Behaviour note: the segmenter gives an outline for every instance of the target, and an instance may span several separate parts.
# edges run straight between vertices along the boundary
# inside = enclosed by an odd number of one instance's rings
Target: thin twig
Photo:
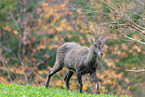
[[[17,23],[15,18],[14,17],[12,13],[10,15],[12,20],[15,21],[15,25],[20,32],[20,27],[18,23]]]
[[[132,23],[139,28],[144,29],[145,31],[145,28],[141,26],[136,24],[133,22]]]
[[[23,63],[20,57],[21,64],[23,69],[24,75],[26,82],[27,85],[28,83],[28,81],[27,76],[25,72],[25,68]]]
[[[133,38],[129,37],[122,33],[123,36],[131,40],[138,42],[142,44],[145,44],[145,42],[143,42],[139,40],[137,40]]]
[[[13,82],[11,76],[10,72],[8,68],[7,64],[4,64],[6,63],[2,60],[1,55],[0,53],[0,61],[4,66],[5,67],[6,67],[8,75],[10,76],[10,78],[11,84]]]
[[[138,72],[145,72],[145,69],[139,70],[129,70],[127,69],[126,71]]]
[[[145,35],[145,31],[140,29],[137,27],[136,27],[133,25],[129,23],[128,24],[129,26],[138,31]]]
[[[29,77],[33,72],[35,69],[35,67],[37,67],[41,64],[45,62],[47,60],[49,60],[47,59],[51,57],[49,57],[47,58],[43,60],[42,60],[36,64],[28,74]]]

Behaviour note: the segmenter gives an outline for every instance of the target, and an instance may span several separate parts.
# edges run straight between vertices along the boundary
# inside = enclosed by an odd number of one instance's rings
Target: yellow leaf
[[[45,18],[49,18],[50,16],[50,14],[45,14],[44,16]]]
[[[84,84],[83,87],[84,92],[86,89],[87,91],[88,84]]]
[[[145,54],[145,51],[142,51],[142,54]]]
[[[102,4],[100,4],[99,3],[98,8],[102,7]]]
[[[119,50],[117,49],[119,48],[117,44],[114,49],[115,50]]]
[[[119,63],[120,60],[119,59],[115,59],[115,62]]]
[[[49,58],[51,56],[47,55],[45,55],[43,56]]]
[[[25,54],[24,59],[26,61],[28,61],[28,58]]]
[[[66,29],[70,31],[71,30],[71,26],[67,26],[67,28]]]
[[[137,77],[136,73],[135,75],[134,73],[134,77]]]
[[[37,60],[34,58],[32,58],[32,61],[35,62]]]
[[[129,83],[129,79],[127,78],[124,80],[128,83]]]
[[[52,50],[53,48],[53,46],[49,46],[49,49]]]
[[[38,71],[39,74],[43,74],[43,71],[39,70],[41,71]]]
[[[112,81],[109,79],[107,82],[110,84],[112,84]]]
[[[128,90],[129,89],[132,87],[128,86]]]
[[[59,80],[56,82],[56,86],[60,86],[64,84],[63,83],[61,80]]]
[[[94,0],[92,0],[90,4],[92,5],[96,4],[92,1]]]
[[[139,46],[137,49],[137,52],[141,52],[141,48]]]
[[[40,6],[46,6],[44,7],[48,6],[48,3],[40,3]]]
[[[122,52],[121,55],[123,57],[127,56],[126,55],[126,52]]]
[[[62,8],[62,9],[66,7],[66,4],[62,4],[58,7],[61,8]]]
[[[56,30],[59,31],[63,31],[63,28],[61,27],[56,27]]]
[[[101,89],[104,90],[105,88],[105,86],[101,86]]]
[[[120,46],[122,46],[122,49],[127,50],[128,48],[128,46],[124,43]]]
[[[85,40],[81,40],[81,43],[84,44],[85,42]]]
[[[119,73],[117,76],[120,80],[122,78],[123,74],[123,72]]]
[[[69,38],[73,38],[73,35],[67,34],[68,39]]]
[[[122,89],[123,88],[119,86],[118,89],[118,91],[121,91]]]
[[[18,31],[16,30],[12,32],[16,35],[18,35]]]
[[[137,40],[139,39],[139,36],[135,35],[133,35],[133,38]]]
[[[57,41],[58,39],[58,37],[55,37],[54,36],[53,41]]]
[[[121,53],[121,51],[117,51],[117,54],[120,55]]]
[[[47,47],[44,45],[40,45],[40,49],[45,49]]]
[[[0,53],[2,53],[2,49],[0,49]]]
[[[78,9],[77,12],[80,13],[82,12],[81,9]]]
[[[137,56],[139,55],[135,52],[133,52],[133,56]]]
[[[112,89],[115,87],[111,86],[111,90]]]
[[[60,45],[56,44],[52,46],[55,48],[58,48],[59,46]]]

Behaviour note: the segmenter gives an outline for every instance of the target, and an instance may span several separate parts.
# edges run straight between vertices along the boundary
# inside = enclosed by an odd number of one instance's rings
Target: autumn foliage
[[[90,44],[87,38],[87,34],[92,35],[90,28],[95,31],[98,36],[102,36],[100,32],[104,31],[104,36],[109,36],[108,40],[104,46],[104,55],[102,59],[99,58],[99,65],[97,69],[97,76],[99,80],[100,87],[100,91],[104,93],[108,93],[120,95],[124,94],[129,95],[135,95],[137,96],[144,95],[144,89],[145,81],[144,72],[130,72],[126,71],[127,69],[136,70],[140,70],[144,68],[145,58],[144,44],[140,44],[140,42],[135,41],[131,41],[126,37],[121,36],[123,35],[127,35],[132,38],[137,40],[144,41],[144,37],[141,31],[145,31],[142,28],[139,34],[136,30],[127,24],[128,23],[132,24],[132,26],[135,21],[136,25],[144,26],[145,19],[141,17],[133,15],[132,20],[125,20],[122,17],[125,11],[133,10],[137,5],[133,2],[127,5],[123,1],[117,6],[122,6],[123,11],[118,7],[116,7],[116,3],[111,0],[105,0],[107,1],[99,0],[83,0],[78,2],[74,0],[47,0],[47,2],[41,2],[36,0],[32,1],[32,0],[19,1],[15,0],[13,7],[10,7],[8,11],[5,8],[5,3],[3,3],[5,12],[1,12],[0,15],[4,17],[3,22],[0,26],[0,81],[4,83],[30,84],[38,86],[44,85],[47,74],[54,64],[55,60],[55,56],[57,48],[66,42],[75,42],[83,46],[88,46],[89,48]],[[61,88],[65,88],[63,79],[67,71],[65,68],[54,76],[50,82],[50,86]],[[90,75],[83,75],[83,90],[94,94],[95,90],[93,81],[88,76]],[[77,81],[74,73],[70,81],[70,89],[76,91],[78,88]],[[116,8],[116,13],[113,8]]]

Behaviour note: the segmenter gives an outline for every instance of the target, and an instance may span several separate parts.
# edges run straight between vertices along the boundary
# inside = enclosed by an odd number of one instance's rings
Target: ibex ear
[[[92,44],[93,44],[93,40],[88,36],[90,35],[87,36],[91,43]]]
[[[105,37],[103,40],[103,42],[107,40],[108,38],[109,37]]]

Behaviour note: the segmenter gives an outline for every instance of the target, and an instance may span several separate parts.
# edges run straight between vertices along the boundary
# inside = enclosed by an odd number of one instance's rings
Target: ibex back
[[[74,72],[78,73],[77,74],[77,78],[79,86],[79,90],[82,94],[82,85],[83,87],[82,80],[82,75],[88,73],[90,73],[90,75],[94,82],[96,86],[96,93],[99,94],[100,94],[99,88],[98,81],[96,74],[96,70],[98,63],[98,56],[101,57],[103,56],[103,49],[104,41],[107,40],[107,37],[103,39],[103,35],[102,35],[100,40],[98,39],[96,34],[93,31],[95,38],[95,40],[91,39],[88,35],[88,39],[89,39],[91,43],[91,47],[90,48],[86,47],[83,47],[76,43],[70,43],[72,42],[65,43],[61,46],[58,48],[56,57],[56,61],[54,66],[49,72],[47,76],[46,82],[45,86],[48,87],[49,85],[50,77],[51,79],[52,75],[59,71],[64,67],[68,68],[68,71],[64,79],[65,83],[65,86],[68,91],[69,89],[69,81]]]

